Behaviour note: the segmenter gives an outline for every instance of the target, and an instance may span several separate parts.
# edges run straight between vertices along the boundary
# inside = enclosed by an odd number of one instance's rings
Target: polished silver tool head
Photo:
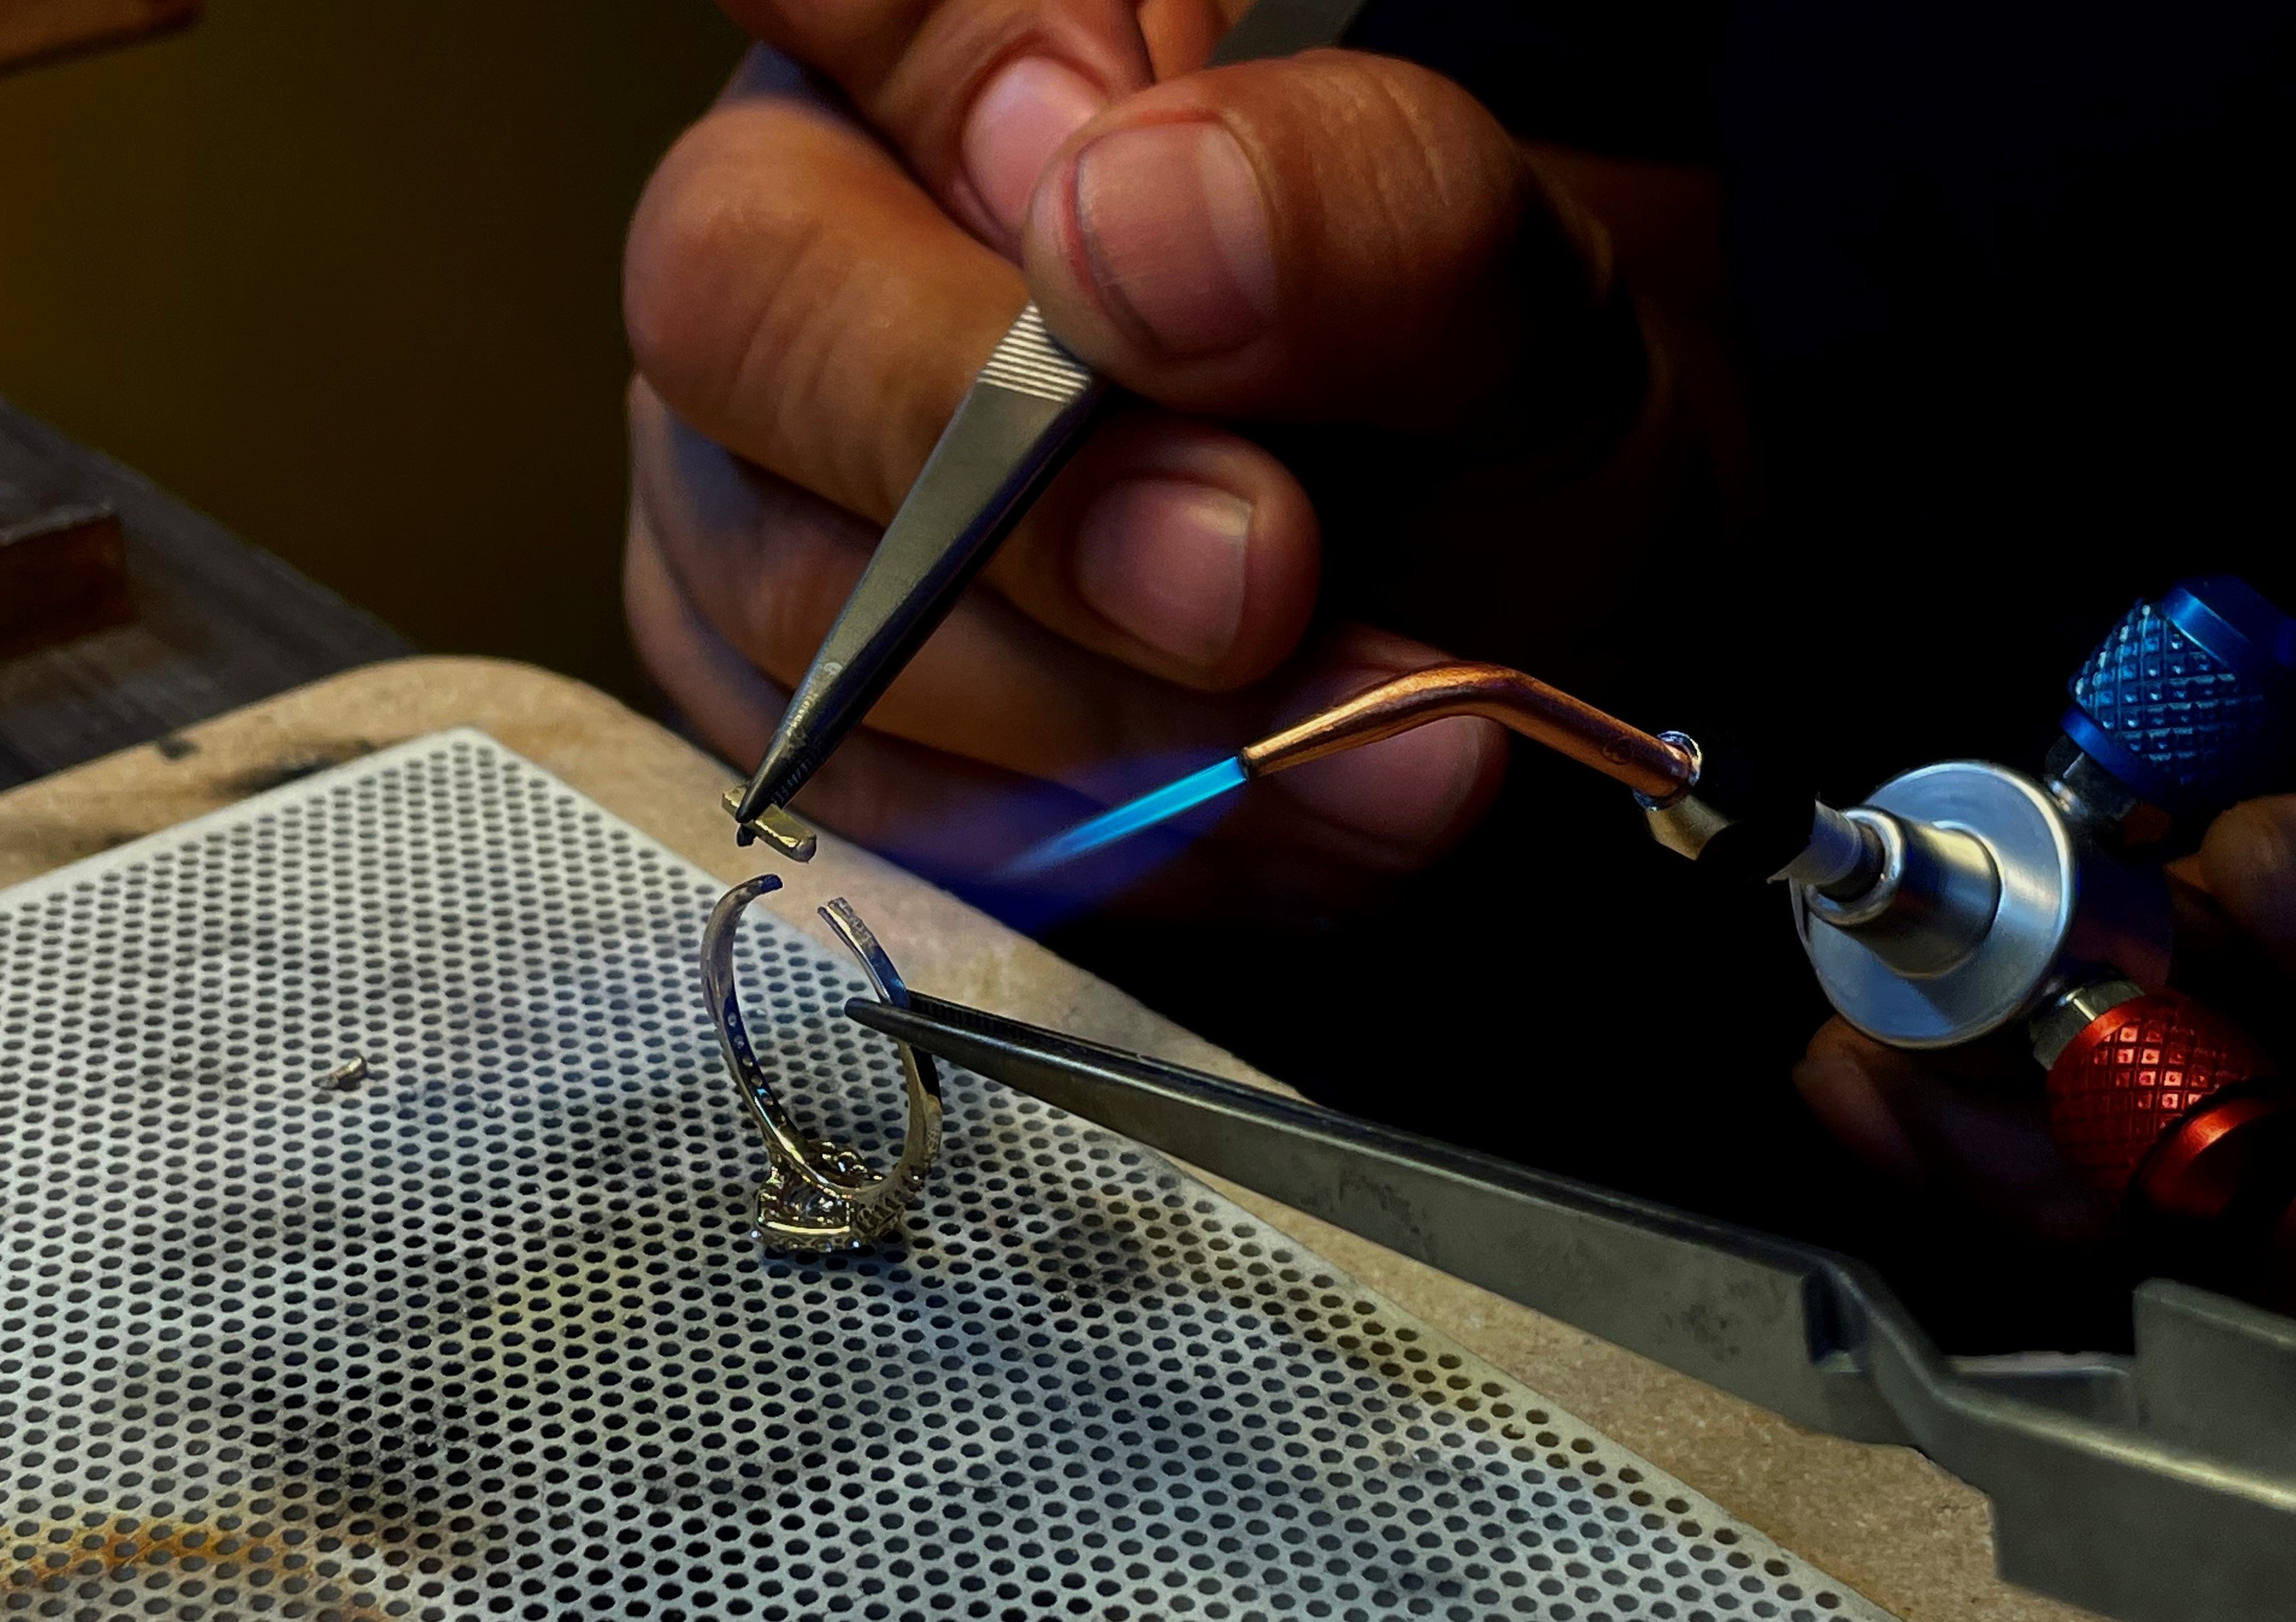
[[[2121,860],[2091,839],[2042,783],[1984,761],[1931,765],[1893,779],[1845,815],[1874,836],[1881,856],[1874,881],[1862,894],[1840,896],[1801,883],[1792,889],[1796,922],[1821,987],[1845,1020],[1881,1042],[1907,1049],[1939,1049],[1980,1039],[2030,1013],[2076,969],[2106,964],[2150,987],[2165,983],[2169,956],[2167,889],[2158,868]]]

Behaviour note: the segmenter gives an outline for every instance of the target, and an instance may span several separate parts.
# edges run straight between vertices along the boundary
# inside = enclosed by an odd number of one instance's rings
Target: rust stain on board
[[[0,1595],[11,1591],[59,1593],[79,1583],[127,1576],[135,1569],[176,1567],[210,1587],[263,1575],[262,1586],[276,1595],[283,1581],[300,1585],[292,1597],[304,1602],[316,1622],[391,1622],[385,1610],[360,1595],[355,1582],[317,1569],[317,1555],[284,1543],[275,1533],[263,1535],[171,1521],[142,1526],[84,1527],[55,1522],[33,1535],[0,1541]]]

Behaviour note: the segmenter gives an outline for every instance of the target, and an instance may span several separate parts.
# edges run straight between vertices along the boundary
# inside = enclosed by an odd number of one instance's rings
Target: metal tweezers
[[[1775,1412],[1797,1423],[1858,1442],[1910,1444],[1992,1499],[2000,1570],[2008,1580],[2130,1622],[2282,1622],[2296,1616],[2296,1323],[2202,1290],[2156,1280],[2134,1293],[2137,1353],[1946,1357],[1871,1269],[1843,1256],[1573,1181],[1144,1056],[915,994],[906,1008],[856,997],[845,1011],[858,1022]]]
[[[801,678],[755,774],[740,795],[727,799],[742,841],[790,838],[761,817],[786,805],[898,676],[1079,443],[1110,387],[1053,339],[1033,302],[1022,309],[983,366],[897,512],[812,663]],[[1366,0],[1259,0],[1219,41],[1213,65],[1278,56],[1338,42]]]

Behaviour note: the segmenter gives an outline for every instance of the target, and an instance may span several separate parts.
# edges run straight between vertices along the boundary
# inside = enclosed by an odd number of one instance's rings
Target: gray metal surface
[[[2164,1280],[2149,1284],[2136,1298],[2136,1327],[2141,1356],[2134,1398],[2145,1429],[2229,1462],[2296,1479],[2296,1320]]]
[[[821,1262],[767,1255],[744,1230],[761,1152],[721,1069],[695,983],[694,947],[718,885],[489,741],[465,732],[391,750],[0,896],[0,1615],[179,1618],[1874,1618],[1874,1608],[1140,1148],[960,1071],[948,1077],[945,1158],[896,1246]],[[882,1157],[899,1131],[900,1075],[891,1051],[835,1013],[864,984],[826,951],[761,917],[744,934],[743,996],[794,1110]]]

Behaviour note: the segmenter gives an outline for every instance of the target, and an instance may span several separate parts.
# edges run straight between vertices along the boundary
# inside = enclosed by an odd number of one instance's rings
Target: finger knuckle
[[[849,324],[863,276],[850,233],[836,225],[836,155],[817,152],[823,135],[800,110],[742,107],[714,115],[680,142],[654,176],[634,223],[626,258],[624,308],[628,339],[639,371],[683,416],[715,429],[760,432],[767,445],[797,436],[834,363],[838,331]]]
[[[649,182],[631,226],[624,260],[624,315],[628,341],[640,371],[673,398],[685,392],[716,363],[723,301],[739,283],[734,273],[754,225],[742,189],[729,184],[718,117],[696,124],[671,150]]]

